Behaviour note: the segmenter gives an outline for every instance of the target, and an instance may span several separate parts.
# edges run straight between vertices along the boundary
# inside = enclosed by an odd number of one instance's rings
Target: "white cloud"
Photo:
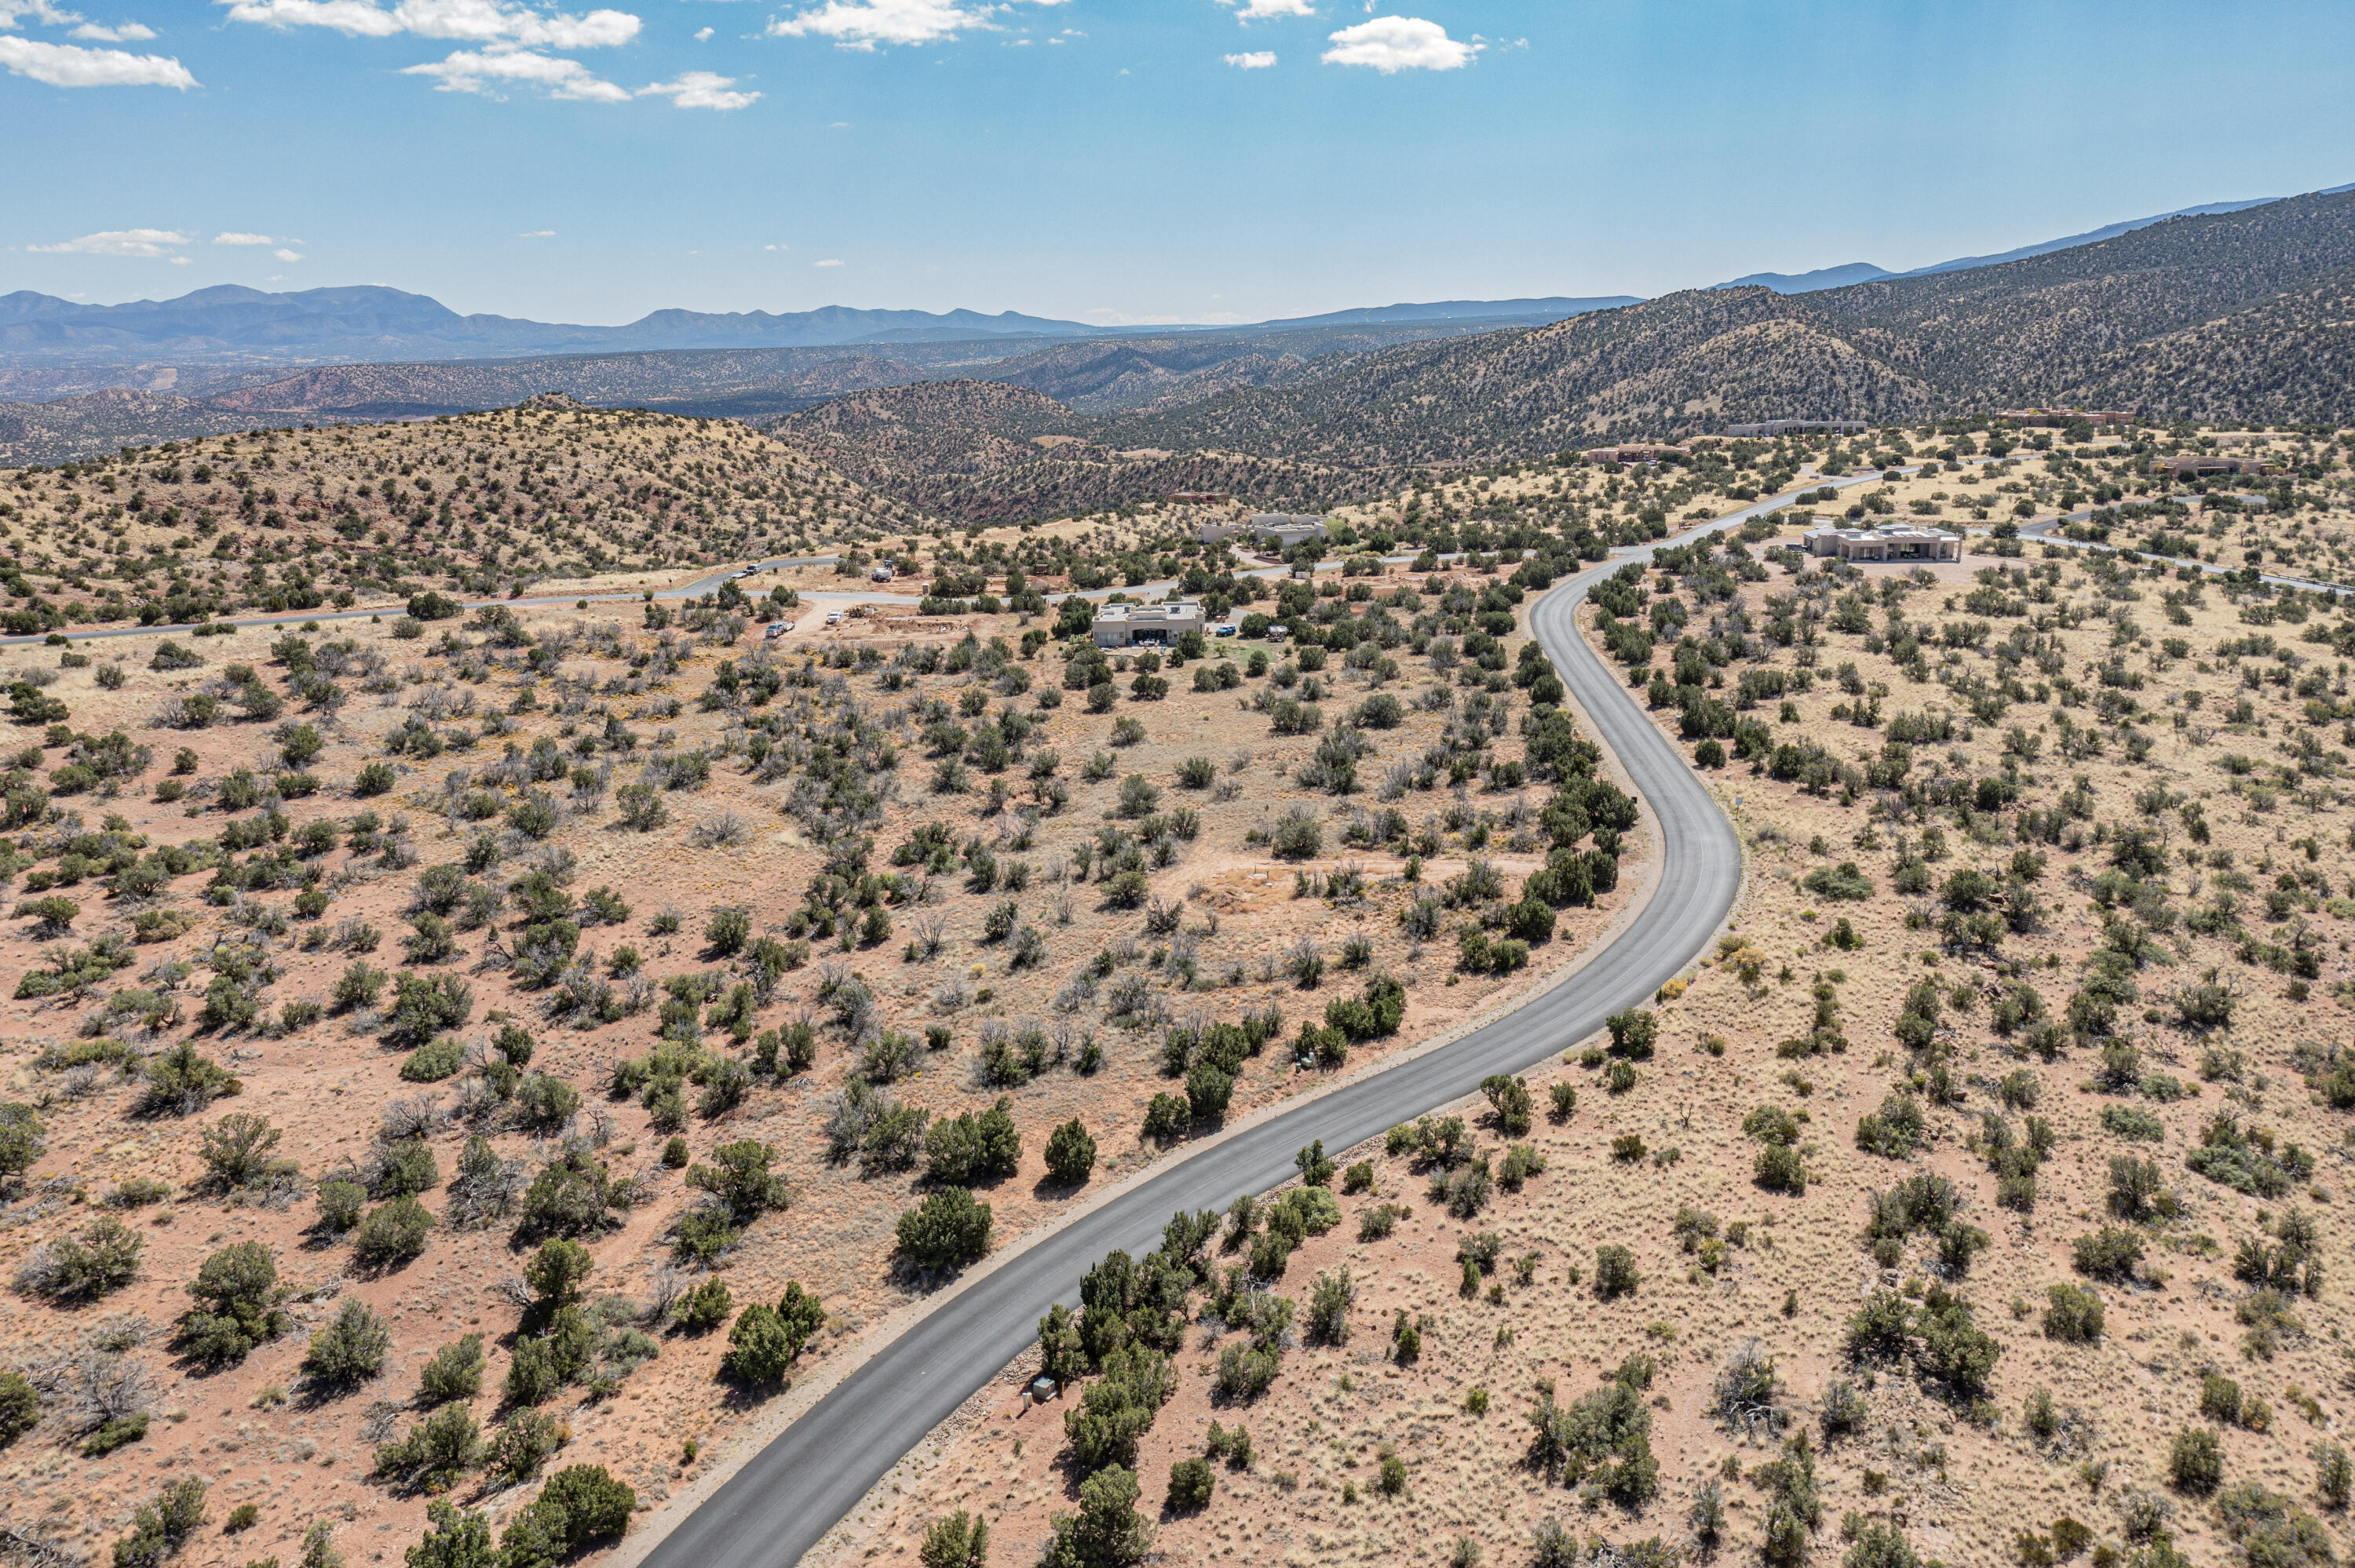
[[[278,244],[279,240],[270,236],[254,233],[233,231],[225,231],[216,235],[210,242],[215,245],[241,246],[271,246]]]
[[[194,243],[194,237],[176,231],[152,228],[97,232],[56,244],[27,246],[27,250],[38,253],[95,255],[144,259],[164,259],[175,256],[175,248]]]
[[[708,42],[714,35],[716,30],[709,26],[697,31],[693,36],[694,40],[699,42]]]
[[[763,251],[774,252],[790,250],[790,245],[772,243],[762,246]]]
[[[1422,18],[1382,16],[1330,34],[1331,48],[1321,57],[1326,63],[1368,67],[1388,75],[1406,69],[1450,70],[1466,66],[1486,45],[1477,41],[1467,43],[1450,39],[1442,25]]]
[[[23,17],[29,16],[44,25],[62,26],[81,20],[79,14],[60,9],[46,0],[0,0],[0,27],[15,28]]]
[[[815,268],[840,268],[846,264],[838,259],[827,259],[815,261],[812,264]]]
[[[993,15],[1012,9],[1012,0],[824,0],[824,4],[789,18],[772,19],[767,31],[773,37],[822,37],[831,38],[841,48],[871,51],[879,44],[912,45],[950,38],[965,29],[990,26]],[[1036,5],[1061,5],[1065,0],[1032,0]]]
[[[1310,0],[1241,0],[1237,16],[1240,22],[1286,16],[1308,17],[1315,15]],[[1219,0],[1220,5],[1236,5],[1239,0]]]
[[[438,90],[496,95],[500,85],[517,84],[539,87],[553,100],[616,103],[629,101],[629,90],[599,78],[576,60],[548,56],[513,48],[478,51],[455,51],[442,60],[404,68],[402,73],[438,78]]]
[[[1270,69],[1277,65],[1277,57],[1273,51],[1253,51],[1246,53],[1228,54],[1223,57],[1225,63],[1237,69],[1248,70]]]
[[[71,36],[91,41],[111,43],[150,41],[157,36],[152,28],[136,22],[126,22],[113,27],[93,23],[85,23],[74,28]]]
[[[667,96],[680,109],[705,109],[725,111],[746,108],[762,97],[759,91],[732,91],[735,79],[707,71],[687,71],[672,82],[652,84],[638,90],[637,96]]]
[[[14,75],[25,76],[58,88],[116,86],[160,86],[184,90],[200,85],[176,58],[133,54],[118,49],[97,49],[0,36],[0,66]]]
[[[283,262],[293,263],[304,260],[303,255],[289,249],[280,248],[273,252],[275,258]]]
[[[525,231],[518,234],[517,238],[550,238],[555,236],[556,231],[550,230],[539,230],[536,231]]]
[[[639,16],[613,9],[599,9],[581,15],[540,11],[506,0],[400,0],[387,9],[369,0],[216,0],[228,6],[231,20],[279,27],[323,26],[352,36],[383,37],[407,33],[421,37],[485,44],[499,43],[564,49],[620,46],[633,40],[643,27]]]

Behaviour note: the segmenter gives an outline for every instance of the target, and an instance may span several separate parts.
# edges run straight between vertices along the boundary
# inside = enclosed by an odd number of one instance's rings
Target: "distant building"
[[[1681,445],[1630,443],[1588,449],[1580,454],[1585,461],[1593,463],[1646,464],[1656,463],[1667,455],[1689,456],[1689,448]]]
[[[1308,540],[1321,540],[1328,536],[1327,527],[1321,514],[1254,514],[1247,522],[1230,524],[1204,524],[1199,531],[1199,541],[1206,545],[1241,536],[1275,546],[1279,551]]]
[[[2097,427],[2132,422],[2136,416],[2132,410],[2101,410],[2076,408],[2029,408],[2000,411],[1996,417],[2024,425],[2064,426],[2075,422],[2083,422]]]
[[[1790,433],[1828,433],[1840,435],[1858,435],[1865,433],[1869,428],[1867,422],[1835,419],[1781,419],[1753,423],[1727,425],[1722,433],[1731,438],[1770,438]]]
[[[1817,556],[1836,556],[1848,561],[1949,561],[1961,559],[1961,540],[1956,535],[1913,524],[1896,524],[1868,528],[1825,526],[1806,531],[1801,537],[1809,553]]]
[[[2173,477],[2179,479],[2224,475],[2262,474],[2275,471],[2275,465],[2254,457],[2235,457],[2209,453],[2173,457],[2161,460],[2159,466]]]
[[[1097,646],[1109,649],[1174,644],[1186,631],[1204,631],[1206,623],[1202,606],[1194,602],[1146,605],[1124,604],[1106,605],[1099,609],[1092,620],[1092,638]]]
[[[1231,503],[1233,498],[1231,493],[1223,491],[1178,491],[1170,493],[1167,498],[1171,503],[1221,506]]]

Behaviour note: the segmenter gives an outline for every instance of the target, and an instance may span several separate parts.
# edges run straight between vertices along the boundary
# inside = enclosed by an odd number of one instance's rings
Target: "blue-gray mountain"
[[[1509,302],[1537,314],[1501,328],[1478,302],[1387,308],[1419,319],[1054,337],[1008,332],[988,338],[324,366],[291,376],[249,366],[208,382],[159,378],[91,396],[0,406],[0,458],[50,461],[97,447],[293,419],[370,418],[507,405],[540,392],[569,392],[590,403],[773,421],[872,487],[964,517],[1060,514],[1190,487],[1304,503],[1390,487],[1406,468],[1512,461],[1625,435],[1702,432],[1731,421],[1800,415],[1910,420],[2027,404],[2091,403],[2191,418],[2355,423],[2355,196],[2342,192],[2169,218],[2105,238],[2005,262],[1786,294],[1761,286],[1697,291],[1563,315],[1578,300]],[[406,321],[434,322],[432,302],[399,295]],[[344,302],[348,330],[370,322],[364,299]],[[838,318],[828,330],[912,331]],[[252,331],[289,330],[257,306]]]
[[[2270,197],[2200,205],[2150,217],[2113,223],[2086,232],[2029,245],[1996,254],[1958,258],[1897,273],[1868,262],[1852,262],[1799,273],[1757,272],[1712,286],[1722,290],[1761,285],[1782,294],[1802,293],[1898,277],[1919,277],[1998,265],[2113,238],[2173,217],[2229,214],[2264,206],[2285,198]],[[2313,194],[2328,196],[2355,190],[2355,185],[2334,187]]]

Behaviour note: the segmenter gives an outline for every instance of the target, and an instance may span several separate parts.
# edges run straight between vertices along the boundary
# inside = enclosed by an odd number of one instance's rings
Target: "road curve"
[[[1646,907],[1572,979],[1538,993],[1514,1012],[1443,1048],[1378,1071],[1249,1128],[1081,1215],[985,1277],[881,1349],[776,1437],[649,1552],[645,1568],[787,1568],[815,1545],[900,1458],[1034,1340],[1037,1320],[1055,1300],[1075,1304],[1082,1275],[1109,1250],[1149,1251],[1172,1211],[1223,1206],[1239,1192],[1268,1191],[1294,1174],[1294,1153],[1314,1139],[1340,1150],[1474,1091],[1488,1074],[1526,1071],[1602,1029],[1609,1013],[1646,1001],[1705,946],[1732,906],[1742,876],[1740,840],[1687,762],[1576,631],[1572,615],[1588,588],[1617,566],[1617,561],[1573,577],[1536,601],[1532,630],[1655,818],[1661,880]]]

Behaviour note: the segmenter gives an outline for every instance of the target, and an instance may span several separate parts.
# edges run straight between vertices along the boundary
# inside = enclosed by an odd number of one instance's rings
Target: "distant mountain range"
[[[58,366],[167,362],[205,366],[467,359],[567,354],[646,353],[1110,339],[1322,328],[1535,324],[1635,302],[1636,296],[1394,304],[1262,323],[1256,328],[1168,325],[1106,327],[1007,313],[990,315],[962,309],[941,313],[830,306],[801,313],[704,313],[663,309],[621,327],[548,323],[489,314],[460,315],[430,297],[370,285],[272,293],[237,286],[210,287],[170,301],[94,306],[25,291],[0,297],[0,364],[55,382]]]
[[[660,312],[623,327],[564,326],[451,312],[427,297],[368,287],[280,295],[218,288],[163,302],[85,307],[28,292],[0,298],[0,464],[56,461],[115,446],[272,424],[427,417],[564,392],[590,404],[794,425],[855,475],[925,504],[976,516],[1051,512],[1164,481],[1276,500],[1336,493],[1410,466],[1499,461],[1606,437],[1704,430],[1728,419],[1835,414],[1882,419],[2068,399],[2211,418],[2355,421],[2355,187],[2281,201],[2226,203],[1893,277],[1863,263],[1665,296],[1404,302],[1245,326],[1102,328],[1012,313],[824,310],[789,314]],[[915,471],[937,457],[965,475],[954,484],[921,482]],[[1040,457],[1039,434],[1075,440]]]
[[[1711,286],[1719,291],[1759,285],[1784,295],[1800,294],[1893,278],[1920,277],[2000,265],[2113,238],[2173,217],[2232,214],[2286,198],[2267,197],[2207,204],[2146,217],[2123,221],[2083,233],[2026,246],[1998,254],[1960,258],[1902,272],[1893,272],[1867,262],[1852,262],[1796,274],[1761,271]],[[2355,185],[2346,185],[2312,194],[2328,196],[2355,190]]]
[[[488,314],[460,315],[429,297],[374,285],[276,293],[224,284],[168,301],[92,306],[26,291],[0,296],[0,355],[16,359],[183,358],[207,360],[258,357],[365,360],[564,352],[661,351],[959,341],[1014,336],[1100,335],[1088,325],[1004,313],[862,310],[837,306],[788,313],[658,311],[626,325],[609,327],[547,323]]]
[[[875,310],[834,306],[795,313],[709,313],[667,309],[617,326],[552,323],[485,313],[460,314],[430,297],[375,284],[277,293],[224,284],[166,301],[89,305],[26,290],[0,297],[0,394],[46,400],[116,385],[186,396],[192,372],[306,364],[465,361],[558,355],[1096,341],[1280,334],[1309,329],[1433,328],[1441,336],[1476,327],[1537,326],[1640,302],[1631,295],[1401,302],[1231,327],[1168,326],[1109,327],[1009,312]],[[1764,286],[1782,294],[1809,293],[1872,281],[1981,269],[2114,238],[2171,217],[2236,213],[2264,201],[2213,203],[2117,224],[1992,256],[1961,258],[1900,274],[1860,261],[1796,274],[1756,272],[1716,287]],[[128,366],[176,367],[176,375],[147,378],[123,374]]]

